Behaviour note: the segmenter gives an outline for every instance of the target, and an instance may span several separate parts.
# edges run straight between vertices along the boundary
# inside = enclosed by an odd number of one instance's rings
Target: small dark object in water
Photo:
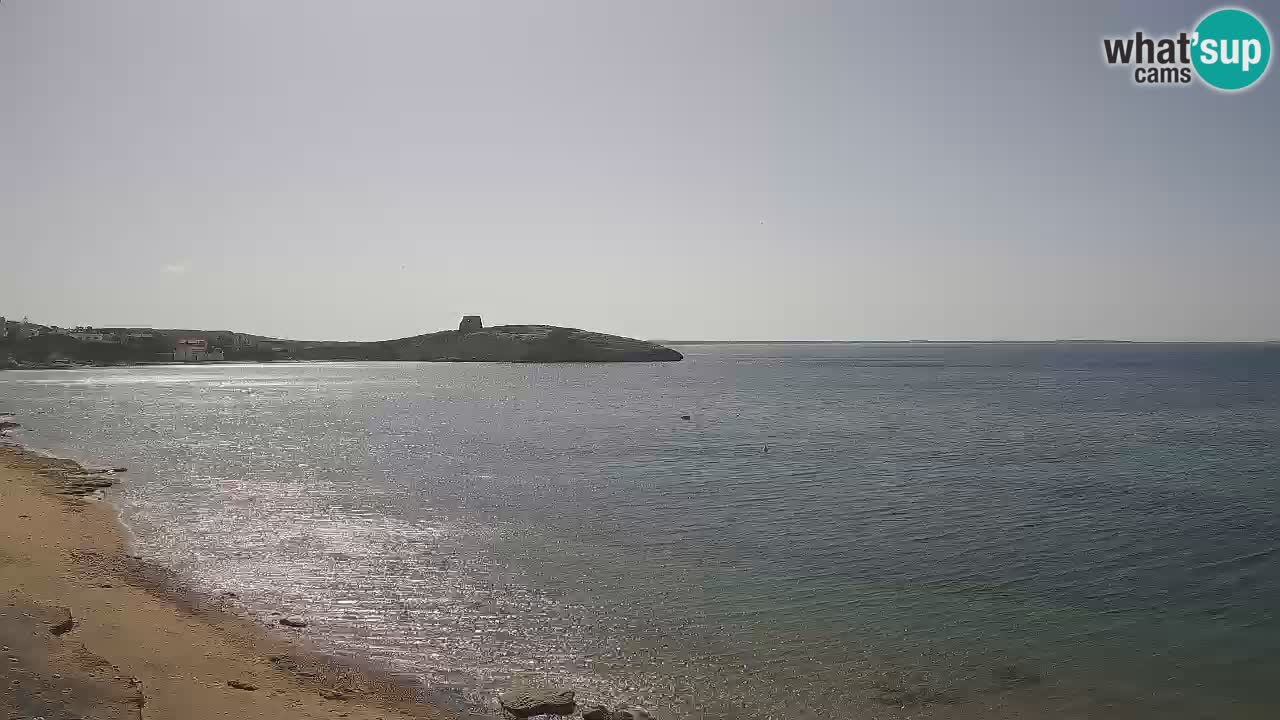
[[[1006,665],[996,669],[994,673],[996,680],[1006,687],[1011,687],[1040,684],[1042,680],[1041,674],[1032,668],[1015,665]]]
[[[680,415],[681,419],[687,421],[691,419],[691,415]]]
[[[880,692],[872,698],[876,702],[883,705],[902,708],[911,707],[922,707],[930,705],[951,705],[961,703],[965,698],[961,691],[950,688],[937,690],[924,683],[900,682],[891,682],[886,684],[879,684],[875,686]]]

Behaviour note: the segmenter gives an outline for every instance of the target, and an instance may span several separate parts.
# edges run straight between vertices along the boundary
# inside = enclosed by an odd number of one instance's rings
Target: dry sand
[[[49,459],[17,449],[0,447],[0,649],[0,718],[93,719],[146,718],[181,720],[256,718],[279,720],[298,718],[449,718],[456,714],[420,703],[413,692],[385,677],[331,663],[220,607],[218,601],[175,594],[164,571],[127,554],[123,533],[110,504],[73,493],[87,490],[82,468],[68,461]]]

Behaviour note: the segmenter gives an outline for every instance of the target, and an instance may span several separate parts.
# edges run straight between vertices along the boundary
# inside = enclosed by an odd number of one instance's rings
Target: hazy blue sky
[[[1101,36],[1186,30],[1215,3],[954,2],[502,2],[179,0],[88,2],[5,0],[0,6],[0,313],[44,322],[226,328],[289,337],[376,339],[453,327],[462,313],[481,313],[489,324],[543,321],[641,337],[823,339],[1114,337],[1144,339],[1255,339],[1280,337],[1280,78],[1274,69],[1252,92],[1224,96],[1202,86],[1138,88],[1127,70],[1102,64]],[[1247,3],[1278,35],[1280,3]]]

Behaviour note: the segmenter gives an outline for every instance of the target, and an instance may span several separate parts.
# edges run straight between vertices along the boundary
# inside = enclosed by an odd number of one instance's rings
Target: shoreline
[[[384,673],[309,650],[304,633],[297,640],[281,636],[234,612],[233,597],[208,598],[181,586],[172,572],[129,553],[125,529],[112,505],[100,497],[115,481],[119,473],[88,469],[70,460],[48,457],[17,446],[0,446],[0,646],[1,710],[15,717],[169,718],[199,720],[230,717],[279,719],[348,717],[358,720],[449,719],[462,716],[462,710],[423,700],[421,692]]]
[[[1094,717],[1123,717],[1127,718],[1150,717],[1144,708],[1157,701],[1168,703],[1167,696],[1144,695],[1130,688],[1146,688],[1136,683],[1117,687],[1104,683],[1092,684],[1088,681],[1109,669],[1102,663],[1081,666],[1079,671],[1073,666],[1057,667],[1043,660],[1047,655],[1033,656],[1029,663],[1007,666],[991,663],[999,674],[994,684],[984,677],[972,683],[967,675],[957,684],[952,684],[944,673],[948,668],[944,666],[937,676],[942,680],[936,680],[928,673],[939,664],[929,662],[933,659],[923,654],[897,662],[899,656],[890,657],[890,663],[879,663],[868,652],[865,663],[856,666],[849,664],[852,673],[841,668],[841,675],[837,679],[864,692],[860,697],[842,696],[853,700],[842,705],[847,709],[857,708],[859,712],[853,714],[884,718],[910,717],[919,720],[926,718],[947,717],[953,718],[970,717],[1049,717],[1065,708],[1080,712],[1086,712]],[[29,420],[34,427],[43,424],[37,419],[42,415],[78,418],[73,422],[47,423],[50,434],[46,436],[32,427],[30,432],[19,433],[16,439],[29,444],[28,453],[40,455],[40,447],[52,448],[54,465],[58,456],[76,458],[84,465],[67,465],[67,472],[77,473],[85,466],[93,466],[101,459],[121,459],[132,466],[136,462],[132,472],[125,476],[130,479],[129,496],[133,495],[132,485],[141,483],[136,471],[154,461],[157,455],[141,452],[145,448],[150,448],[156,440],[138,432],[114,433],[101,437],[93,435],[95,427],[106,428],[118,427],[126,417],[147,417],[131,407],[115,407],[112,412],[87,412],[100,409],[91,401],[90,392],[73,387],[69,390],[51,391],[35,386],[30,391],[18,389],[19,383],[14,383],[12,398],[0,400],[0,426],[6,420],[15,419],[6,416],[5,409],[20,413],[24,421]],[[267,593],[265,602],[255,603],[247,601],[251,596],[245,589],[252,587],[255,567],[270,567],[257,562],[246,562],[247,568],[236,574],[228,574],[226,583],[212,583],[205,585],[192,581],[190,588],[210,588],[194,601],[215,605],[219,590],[239,591],[242,597],[227,605],[235,605],[234,611],[243,619],[248,614],[250,623],[259,633],[274,634],[273,630],[281,634],[298,636],[295,632],[274,627],[275,619],[266,617],[266,610],[299,610],[312,613],[308,600],[323,597],[317,594],[301,594],[302,602],[295,603]],[[681,683],[680,695],[689,698],[687,705],[678,705],[675,714],[696,717],[703,704],[722,710],[729,705],[722,698],[755,700],[749,692],[738,690],[738,695],[702,693],[694,684],[707,675],[673,674]],[[149,591],[175,579],[158,573],[156,568],[139,563],[128,562],[138,558],[118,560],[135,575],[150,573],[151,582],[139,584]],[[616,676],[633,669],[618,662],[611,662],[609,656],[586,656],[597,662],[592,669],[606,676],[611,672]],[[14,547],[21,549],[21,544],[0,542],[0,601],[9,584],[7,551]],[[326,642],[339,636],[337,632],[331,633],[323,621],[313,621],[311,629],[304,631],[315,647],[316,641]],[[208,547],[215,551],[207,556],[212,563],[221,563],[232,553],[240,549],[233,541],[216,543]],[[208,466],[226,462],[231,456],[224,446],[211,448],[199,458]],[[1236,707],[1223,702],[1221,714],[1242,717],[1265,717],[1265,712]],[[246,466],[240,469],[240,475],[252,486],[269,476],[254,468]],[[410,673],[424,671],[427,659],[415,652],[416,657],[409,657],[407,667]],[[5,484],[5,461],[0,457],[0,510],[10,499],[3,492]],[[183,552],[155,556],[169,558],[170,567],[187,567]],[[774,696],[769,694],[776,687],[786,689],[786,685],[779,683],[752,694],[761,697],[761,704],[772,701]],[[112,493],[113,503],[84,503],[91,507],[104,507],[109,511],[115,511],[116,505],[129,506]],[[33,478],[29,481],[36,487],[55,492],[50,478]],[[5,530],[14,522],[11,515],[0,511],[0,530]],[[449,702],[452,692],[438,691],[445,701],[436,705],[448,708],[458,706],[458,702]],[[393,622],[381,615],[369,618],[380,627],[390,626]],[[128,538],[132,537],[127,534],[135,525],[131,521],[115,526]],[[208,502],[185,514],[187,518],[202,517],[201,508],[208,508]],[[443,663],[450,671],[468,667],[452,661],[451,656]],[[144,542],[151,534],[144,531],[148,526],[144,521],[136,525]],[[646,698],[637,704],[665,709],[672,706],[666,704],[650,703]],[[362,658],[358,651],[353,657],[339,652],[334,654],[344,662],[351,662],[347,657]],[[295,454],[297,458],[312,461],[307,458],[317,456],[312,451]],[[42,713],[31,712],[13,714],[25,718],[41,717]],[[485,701],[497,695],[487,687],[477,693],[483,692]],[[284,586],[288,579],[288,573],[281,573],[285,582],[263,586],[268,588]],[[142,548],[145,544],[133,544],[130,538],[123,541],[125,547]],[[162,517],[181,521],[184,515],[170,513]],[[485,670],[498,664],[486,665],[488,657],[475,667]],[[172,436],[180,438],[196,438],[193,433],[181,434],[175,432]],[[159,592],[162,598],[173,598],[172,590]],[[0,676],[0,688],[8,685],[8,676]],[[4,711],[6,707],[0,703],[0,718],[10,717]],[[739,708],[732,706],[733,715],[720,714],[719,717],[734,717]],[[276,515],[261,515],[255,521],[261,523],[264,518],[274,518]],[[0,635],[0,645],[14,645]],[[704,665],[712,672],[718,672],[718,665]],[[39,443],[42,436],[55,444],[47,445]],[[1029,667],[1031,672],[1025,675],[1020,672],[1019,667]],[[242,525],[237,530],[252,529],[258,525]],[[634,669],[643,671],[651,667],[637,664]],[[256,655],[259,659],[272,656],[260,651]],[[671,697],[677,698],[676,686],[672,684]],[[73,402],[76,396],[88,398],[83,402]],[[0,654],[0,668],[8,659]],[[7,612],[4,605],[0,602],[0,614]],[[106,392],[96,392],[93,397],[106,396]],[[160,493],[164,493],[163,484],[155,488]],[[1018,662],[1022,659],[1011,654],[1010,659]],[[1041,671],[1046,675],[1042,684],[1039,678]],[[621,698],[605,695],[610,701]],[[228,438],[235,439],[236,435],[227,432]],[[264,622],[271,624],[266,629],[261,627]],[[464,708],[473,708],[477,705],[465,704]],[[54,385],[61,389],[72,385]],[[714,687],[714,679],[705,686]],[[334,713],[346,712],[335,707]],[[1165,686],[1155,685],[1158,690],[1163,690]],[[674,668],[675,673],[681,673],[681,668]],[[589,647],[584,643],[573,647]],[[337,620],[336,612],[329,617]],[[475,689],[476,685],[470,685],[467,690]],[[1013,668],[1012,672],[1005,672],[1006,668]],[[745,700],[740,707],[747,708]],[[571,684],[576,682],[581,678],[574,678]],[[1027,648],[1034,649],[1029,641]],[[604,698],[591,697],[592,701]],[[0,446],[5,441],[0,436]],[[285,469],[290,475],[295,471]],[[280,424],[286,429],[292,426]],[[333,467],[345,467],[334,463]],[[184,572],[184,577],[193,577]],[[309,490],[307,485],[301,492]],[[747,687],[744,683],[737,688]],[[693,657],[687,654],[679,657]],[[680,710],[696,711],[686,713]],[[131,393],[139,392],[130,388]],[[914,664],[910,660],[921,661]]]

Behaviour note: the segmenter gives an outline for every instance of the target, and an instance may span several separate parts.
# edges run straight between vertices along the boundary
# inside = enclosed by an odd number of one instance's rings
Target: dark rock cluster
[[[497,698],[505,716],[517,718],[527,718],[539,715],[551,715],[568,716],[574,714],[577,709],[574,690],[551,686],[514,688],[502,693]],[[582,710],[581,717],[585,720],[653,720],[651,715],[645,710],[638,708],[619,708],[612,711],[603,705],[596,705]]]

